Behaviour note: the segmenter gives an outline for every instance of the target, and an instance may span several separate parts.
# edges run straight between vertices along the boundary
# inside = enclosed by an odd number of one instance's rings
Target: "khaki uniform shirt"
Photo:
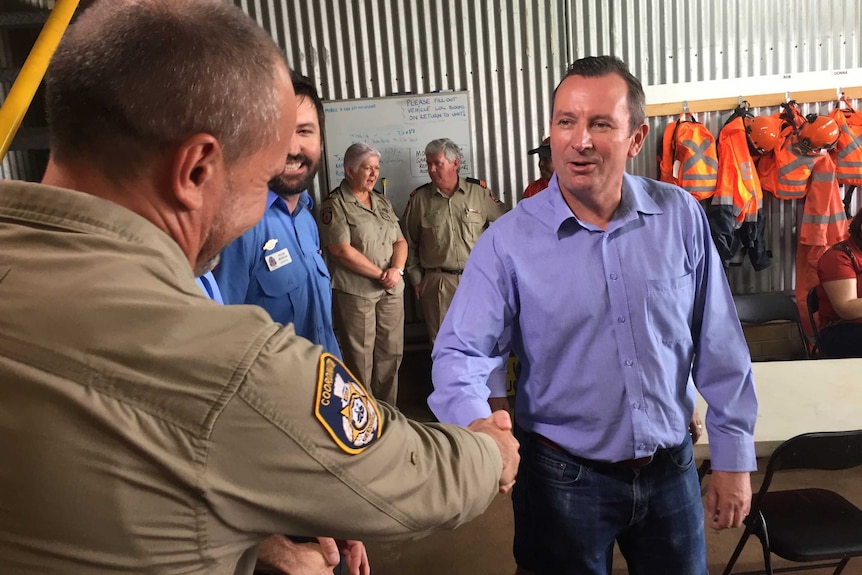
[[[109,201],[70,190],[18,182],[1,182],[0,187],[0,533],[0,574],[74,574],[159,573],[212,574],[250,573],[258,543],[270,533],[360,539],[414,537],[440,527],[453,528],[483,512],[497,492],[502,459],[491,437],[454,426],[418,424],[368,397],[333,357],[274,322],[257,306],[221,306],[205,298],[196,285],[189,264],[174,240],[143,218]]]
[[[333,244],[342,243],[349,244],[367,257],[370,261],[384,270],[390,268],[393,252],[393,244],[403,236],[397,217],[389,200],[377,191],[371,194],[372,208],[368,207],[354,197],[346,181],[342,181],[341,185],[330,193],[321,205],[320,216],[321,245],[325,248]],[[328,257],[332,278],[332,289],[363,297],[374,297],[382,295],[386,291],[391,294],[401,293],[404,289],[404,282],[400,281],[392,290],[385,290],[377,280],[362,276],[350,270],[333,257]]]
[[[472,249],[485,227],[509,210],[480,180],[461,177],[459,181],[459,187],[450,198],[439,191],[433,183],[426,184],[413,191],[403,215],[402,224],[404,235],[408,243],[408,257],[406,265],[406,273],[413,285],[419,285],[422,279],[423,269],[443,269],[453,271],[462,270]]]

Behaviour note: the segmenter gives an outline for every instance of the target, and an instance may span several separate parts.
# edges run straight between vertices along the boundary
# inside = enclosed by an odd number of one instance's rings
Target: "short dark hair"
[[[645,122],[645,95],[641,83],[629,70],[628,66],[621,60],[615,57],[604,55],[606,56],[587,57],[577,60],[569,66],[566,74],[554,90],[552,101],[552,115],[557,91],[564,80],[575,75],[588,78],[602,77],[612,74],[617,74],[626,82],[628,90],[627,98],[630,117],[629,121],[630,133],[634,133],[637,128]]]
[[[314,106],[317,113],[322,141],[325,133],[325,117],[323,104],[311,79],[293,70],[291,72],[291,78],[296,98],[304,97],[310,99]]]
[[[256,153],[277,134],[281,102],[277,82],[277,61],[283,61],[272,39],[240,9],[221,0],[99,0],[89,7],[67,31],[46,72],[46,109],[51,135],[51,154],[58,163],[69,163],[80,157],[90,159],[111,176],[122,177],[137,172],[147,157],[196,133],[209,133],[219,140],[227,163]]]

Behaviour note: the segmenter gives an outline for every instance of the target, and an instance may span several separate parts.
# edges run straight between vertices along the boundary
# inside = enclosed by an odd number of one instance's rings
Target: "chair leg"
[[[834,571],[833,575],[840,575],[840,574],[844,569],[848,563],[850,558],[848,557],[844,557],[837,566],[835,571]]]
[[[723,575],[730,575],[732,569],[747,541],[753,531],[754,521],[750,525],[746,525],[746,527],[724,571],[723,570]]]
[[[771,562],[771,548],[767,525],[763,516],[759,511],[757,519],[759,523],[761,531],[759,539],[760,539],[764,561],[764,571],[766,575],[774,575],[773,568]]]

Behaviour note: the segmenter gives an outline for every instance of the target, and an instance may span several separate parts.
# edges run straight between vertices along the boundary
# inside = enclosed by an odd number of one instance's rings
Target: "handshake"
[[[509,493],[514,485],[520,459],[518,451],[519,443],[514,437],[512,430],[513,426],[510,414],[505,410],[499,410],[494,412],[487,418],[474,420],[467,428],[474,432],[485,433],[491,436],[497,444],[503,463],[499,486],[500,493]]]

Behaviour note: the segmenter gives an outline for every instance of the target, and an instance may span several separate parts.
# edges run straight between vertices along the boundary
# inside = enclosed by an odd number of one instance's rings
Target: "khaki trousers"
[[[425,270],[420,287],[420,301],[428,332],[429,338],[432,348],[446,313],[451,303],[462,275],[435,271]]]
[[[366,298],[333,289],[333,324],[346,366],[361,382],[369,386],[374,397],[396,407],[397,396],[398,371],[403,355],[404,313],[403,293],[393,294],[384,293],[378,297]]]

